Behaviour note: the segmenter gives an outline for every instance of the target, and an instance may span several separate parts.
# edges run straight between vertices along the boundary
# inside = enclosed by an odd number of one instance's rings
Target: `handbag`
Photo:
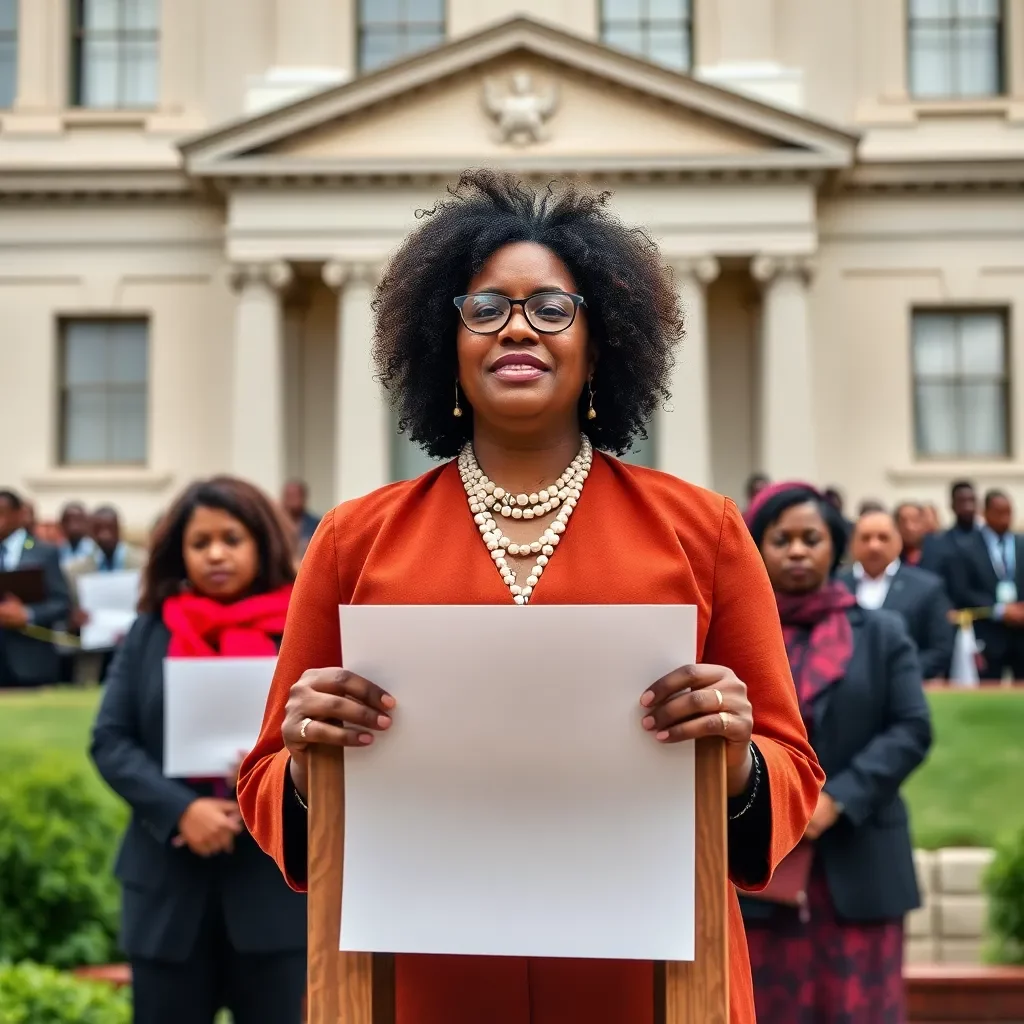
[[[802,922],[806,923],[810,918],[807,894],[815,849],[813,844],[807,841],[802,841],[777,866],[768,885],[763,890],[756,892],[743,892],[745,898],[797,908]]]

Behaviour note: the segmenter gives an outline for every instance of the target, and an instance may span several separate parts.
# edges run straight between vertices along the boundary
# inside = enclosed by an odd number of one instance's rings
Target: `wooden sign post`
[[[343,752],[333,748],[316,748],[312,753],[310,766],[309,819],[309,879],[308,1024],[395,1024],[394,959],[391,954],[339,952],[345,816]],[[696,800],[695,959],[690,962],[671,962],[655,965],[655,1024],[728,1024],[729,975],[727,917],[728,902],[726,788],[724,740],[710,738],[696,743]]]

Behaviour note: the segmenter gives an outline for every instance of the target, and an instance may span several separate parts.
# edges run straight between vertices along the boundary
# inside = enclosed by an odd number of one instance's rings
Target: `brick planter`
[[[1024,1024],[1024,968],[941,965],[910,965],[904,971],[908,1003],[908,1018],[911,1024]]]

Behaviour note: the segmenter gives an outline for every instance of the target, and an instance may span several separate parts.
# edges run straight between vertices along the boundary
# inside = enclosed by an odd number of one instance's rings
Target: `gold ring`
[[[722,692],[717,688],[712,692],[716,695],[719,709],[723,708],[724,702],[724,698]]]
[[[300,728],[300,736],[304,741],[306,738],[306,733],[308,725],[312,722],[312,719],[307,717],[302,722]]]
[[[728,726],[728,715],[724,712],[719,712],[719,716],[722,724],[722,729],[723,735],[726,734]]]

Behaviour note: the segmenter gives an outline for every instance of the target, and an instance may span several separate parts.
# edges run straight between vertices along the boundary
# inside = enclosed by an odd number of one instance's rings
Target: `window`
[[[601,0],[601,37],[606,44],[641,56],[680,71],[689,71],[692,61],[692,0]]]
[[[370,71],[416,52],[443,43],[445,36],[445,0],[359,0],[358,12],[359,66],[361,71]]]
[[[1003,70],[1003,5],[1001,0],[908,0],[908,58],[910,94],[916,98],[967,98],[999,95],[1004,91]]]
[[[1010,455],[1008,435],[1009,411],[1009,382],[1007,368],[1007,318],[1004,312],[970,312],[916,311],[913,316],[912,335],[916,447],[918,456],[929,458],[1002,458]]]
[[[0,108],[12,107],[16,93],[18,57],[18,0],[0,0]]]
[[[148,382],[148,345],[149,325],[147,320],[75,320],[62,321],[60,462],[67,465],[102,464],[144,464],[147,456]]]
[[[160,0],[72,0],[73,49],[72,102],[75,106],[96,109],[151,109],[157,105],[159,84]]]

